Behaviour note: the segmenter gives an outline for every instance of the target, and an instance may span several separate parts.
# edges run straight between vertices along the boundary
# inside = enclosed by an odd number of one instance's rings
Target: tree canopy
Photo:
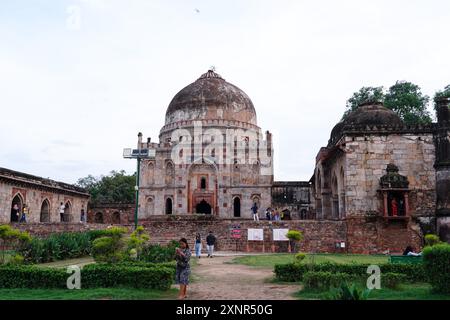
[[[349,98],[346,105],[347,109],[344,114],[344,117],[352,111],[357,109],[362,103],[373,102],[383,102],[386,107],[396,112],[403,121],[407,124],[424,124],[431,123],[432,119],[427,107],[430,99],[427,95],[423,95],[419,86],[407,81],[398,81],[386,91],[382,86],[378,87],[363,87]]]
[[[434,97],[434,101],[439,100],[437,99],[445,97],[449,98],[450,96],[450,84],[444,88],[444,90],[436,92],[435,96]],[[437,106],[435,102],[434,106],[436,110],[436,108]],[[450,104],[449,107],[450,109]]]
[[[91,203],[95,204],[104,203],[133,203],[135,200],[135,192],[134,188],[136,183],[136,175],[127,175],[123,169],[122,171],[111,171],[109,175],[105,176],[96,177],[89,175],[78,180],[77,185],[87,190],[91,196]]]

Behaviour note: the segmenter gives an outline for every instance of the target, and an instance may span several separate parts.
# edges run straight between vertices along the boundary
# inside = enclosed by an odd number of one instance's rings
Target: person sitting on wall
[[[421,256],[423,252],[417,253],[416,254],[411,246],[407,246],[403,253],[404,256]]]

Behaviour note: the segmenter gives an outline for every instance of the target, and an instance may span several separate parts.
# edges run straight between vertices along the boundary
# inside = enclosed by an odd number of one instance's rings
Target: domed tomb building
[[[347,225],[347,245],[357,252],[381,252],[385,250],[400,252],[409,244],[419,249],[422,244],[421,235],[431,232],[440,232],[441,227],[445,229],[447,220],[440,219],[436,220],[437,198],[436,186],[442,185],[439,178],[445,168],[441,164],[448,155],[439,155],[437,148],[436,128],[445,126],[444,121],[439,120],[438,124],[406,126],[395,112],[384,107],[382,103],[367,103],[361,105],[342,119],[331,131],[331,136],[326,147],[321,148],[317,155],[314,173],[311,181],[317,219],[330,220],[345,220]],[[448,199],[448,194],[440,197]]]
[[[144,219],[154,215],[173,214],[181,215],[198,213],[215,215],[224,218],[238,217],[251,218],[251,208],[255,202],[260,211],[270,206],[273,177],[272,161],[273,155],[271,133],[267,132],[263,134],[257,123],[257,116],[253,103],[246,93],[234,85],[226,81],[214,71],[210,70],[198,79],[184,88],[175,95],[167,108],[164,125],[160,131],[159,143],[152,143],[149,138],[146,142],[139,142],[141,148],[149,148],[154,152],[153,157],[142,162],[140,179],[139,218]]]

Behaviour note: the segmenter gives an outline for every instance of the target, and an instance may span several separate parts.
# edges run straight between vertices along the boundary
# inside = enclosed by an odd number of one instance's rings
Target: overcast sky
[[[244,90],[254,102],[260,128],[273,131],[275,152],[275,180],[308,180],[312,174],[318,149],[327,143],[331,129],[344,113],[346,100],[362,86],[390,86],[397,80],[407,80],[417,84],[430,96],[450,83],[450,1],[360,1],[271,1],[251,0],[227,1],[77,0],[0,0],[0,166],[71,183],[89,174],[99,175],[123,168],[130,174],[135,170],[135,161],[122,159],[122,148],[135,146],[138,131],[158,142],[159,129],[163,126],[166,108],[175,94],[213,66],[222,77]]]

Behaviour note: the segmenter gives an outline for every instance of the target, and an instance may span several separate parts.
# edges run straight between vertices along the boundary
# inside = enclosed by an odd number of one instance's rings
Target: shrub
[[[136,229],[130,236],[130,237],[127,241],[128,252],[129,257],[133,259],[137,259],[140,255],[141,254],[145,244],[150,238],[145,232],[144,227],[140,226],[136,228]]]
[[[0,264],[6,263],[6,258],[5,253],[7,248],[9,249],[22,250],[20,249],[28,244],[31,240],[30,235],[26,232],[22,232],[19,230],[15,229],[8,225],[0,225],[0,247],[1,253],[0,260]]]
[[[319,271],[335,273],[344,273],[359,276],[368,276],[367,271],[368,264],[339,264],[327,262],[326,263],[310,264],[301,264],[295,263],[276,265],[274,271],[277,279],[281,281],[293,282],[298,281],[302,281],[304,274],[309,271]],[[382,273],[396,273],[405,274],[407,281],[424,281],[426,280],[424,268],[423,264],[381,264],[380,267]]]
[[[401,283],[405,282],[406,280],[406,275],[398,273],[388,272],[386,273],[382,273],[381,276],[381,283],[382,287],[386,287],[392,289],[397,289]]]
[[[338,287],[343,283],[355,278],[350,275],[343,273],[337,273],[325,272],[321,271],[317,272],[310,271],[303,274],[303,283],[305,288],[312,289],[318,289],[327,290],[333,287]]]
[[[428,246],[433,246],[437,244],[441,243],[441,242],[438,236],[434,234],[429,234],[425,235],[425,245]]]
[[[306,258],[306,254],[304,253],[299,253],[295,255],[295,262],[300,263]]]
[[[97,262],[102,262],[115,263],[120,261],[125,258],[123,251],[122,253],[123,246],[123,242],[122,244],[121,238],[115,237],[110,237],[104,236],[106,237],[100,237],[93,241],[92,254],[94,258]]]
[[[336,290],[334,294],[332,294],[331,299],[336,300],[367,300],[368,297],[371,291],[369,289],[361,290],[358,289],[354,283],[351,287],[346,283],[342,283],[339,289]]]
[[[37,263],[41,263],[67,259],[80,257],[89,255],[91,252],[91,238],[89,233],[85,232],[77,232],[75,233],[65,233],[53,234],[46,238],[34,238],[26,245],[20,249],[20,253],[23,255],[26,262]]]
[[[426,247],[423,251],[424,266],[426,273],[427,278],[431,284],[433,291],[441,293],[450,293],[450,245],[445,243]]]
[[[179,243],[176,241],[172,241],[169,245],[165,246],[160,246],[162,245],[156,244],[148,245],[143,247],[140,255],[139,256],[139,260],[141,261],[157,263],[173,261],[175,257],[175,248],[179,246]]]

